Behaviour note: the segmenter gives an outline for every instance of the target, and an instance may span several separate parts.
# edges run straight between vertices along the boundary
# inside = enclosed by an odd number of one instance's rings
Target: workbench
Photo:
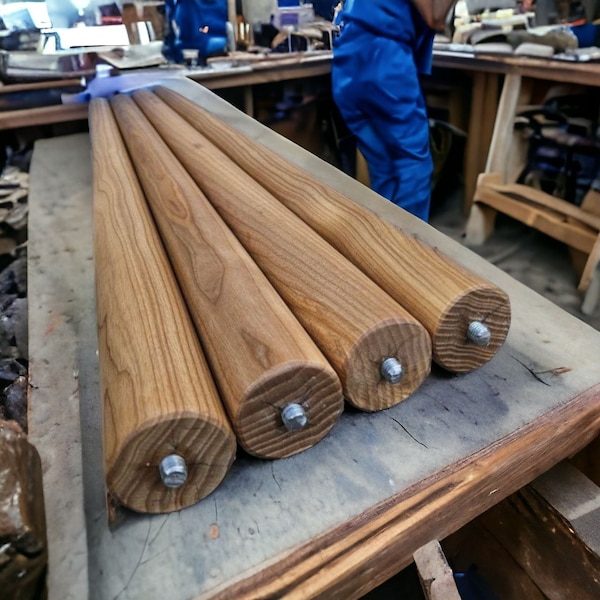
[[[559,82],[565,84],[577,84],[585,86],[600,86],[600,63],[557,60],[511,55],[484,54],[481,50],[476,54],[435,50],[433,63],[434,70],[451,71],[458,70],[472,74],[470,112],[467,130],[467,143],[465,151],[464,177],[465,183],[465,213],[470,211],[478,174],[509,162],[514,163],[518,158],[509,156],[511,150],[504,141],[512,135],[514,109],[518,101],[525,105],[531,98],[531,81]],[[511,105],[513,114],[509,116]],[[500,115],[499,108],[504,107]]]
[[[505,75],[595,86],[600,85],[600,63],[581,63],[517,56],[435,50],[433,56],[433,76],[425,79],[425,86],[435,84],[440,76],[448,80],[453,88],[450,93],[450,121],[467,133],[464,157],[465,212],[470,208],[478,174],[484,171],[491,141]],[[214,62],[211,68],[195,69],[181,69],[177,67],[174,71],[213,90],[239,88],[243,90],[243,110],[254,117],[254,102],[253,87],[261,84],[326,76],[331,72],[332,53],[328,51],[272,55],[268,58],[244,64],[231,61]],[[35,125],[76,121],[87,119],[87,103],[58,105],[0,112],[0,130]],[[0,93],[10,93],[11,89],[24,91],[27,86],[43,85],[47,87],[72,84],[67,80],[36,84],[8,85],[0,89]],[[451,84],[457,72],[465,74],[472,80],[467,86]],[[162,69],[142,69],[141,71],[155,72],[158,80],[169,72]],[[124,70],[123,75],[133,72]]]
[[[169,68],[154,68],[123,70],[114,74],[124,76],[140,74],[160,81],[168,76],[186,78],[200,83],[209,89],[218,90],[240,87],[244,92],[244,109],[248,114],[253,115],[252,86],[268,83],[315,77],[329,74],[331,70],[331,52],[312,52],[308,53],[279,54],[267,59],[241,65],[222,63],[217,63],[211,68],[182,68],[178,65],[173,65]],[[87,120],[88,105],[85,101],[71,104],[59,104],[21,109],[0,111],[0,131],[14,128]],[[66,88],[76,86],[81,80],[81,76],[64,79],[4,85],[0,87],[0,94],[25,93],[34,91]]]
[[[411,563],[413,551],[432,539],[441,540],[594,439],[600,431],[600,334],[465,248],[241,112],[204,87],[189,81],[166,81],[166,85],[178,91],[403,230],[414,234],[506,290],[512,302],[512,325],[505,344],[488,364],[466,375],[451,375],[436,367],[421,388],[407,400],[384,412],[369,414],[347,409],[326,439],[303,453],[277,461],[258,460],[239,452],[233,468],[219,488],[196,505],[176,513],[151,516],[120,511],[116,528],[109,529],[102,467],[100,401],[94,297],[91,166],[87,133],[37,141],[31,168],[29,258],[30,439],[42,457],[50,557],[48,579],[50,600],[169,598],[358,598]]]
[[[479,246],[493,233],[496,211],[502,212],[555,238],[581,254],[576,260],[582,263],[578,288],[584,297],[582,309],[590,315],[595,311],[600,301],[599,283],[600,235],[597,217],[600,209],[593,205],[591,213],[584,199],[581,210],[575,205],[559,200],[548,194],[539,192],[533,203],[529,202],[527,189],[518,190],[515,183],[527,160],[527,143],[515,129],[514,124],[517,113],[527,107],[541,103],[548,86],[552,84],[563,86],[567,84],[589,87],[600,87],[600,63],[576,63],[565,65],[559,61],[532,59],[522,60],[515,57],[507,57],[502,62],[506,69],[501,93],[493,122],[493,130],[485,160],[479,159],[480,173],[485,173],[487,177],[481,177],[477,189],[471,185],[465,195],[465,207],[469,214],[466,230],[466,243],[472,246]],[[489,192],[492,180],[501,185],[510,184],[503,193]],[[573,93],[571,89],[563,89],[563,94]],[[542,94],[537,88],[543,85]]]

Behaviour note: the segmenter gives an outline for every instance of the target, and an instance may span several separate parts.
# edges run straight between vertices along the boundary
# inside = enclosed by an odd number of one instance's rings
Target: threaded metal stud
[[[163,458],[159,465],[159,471],[162,482],[166,487],[173,488],[177,488],[184,484],[187,479],[188,473],[187,466],[184,458],[176,454],[172,454]]]
[[[308,423],[308,417],[303,407],[297,403],[288,403],[281,411],[281,417],[284,427],[289,431],[298,431],[303,429]]]
[[[380,365],[380,373],[383,378],[390,383],[393,384],[399,383],[403,376],[403,370],[402,366],[400,362],[396,357],[390,357],[383,360]]]
[[[479,321],[472,321],[469,325],[467,331],[467,338],[474,343],[479,346],[483,347],[489,345],[491,338],[491,333],[489,328],[483,323]]]

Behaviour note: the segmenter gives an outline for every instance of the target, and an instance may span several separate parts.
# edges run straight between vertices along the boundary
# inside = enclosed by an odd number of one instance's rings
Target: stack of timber
[[[374,411],[388,408],[407,398],[418,388],[430,371],[431,346],[428,334],[419,322],[363,273],[226,156],[150,92],[143,90],[134,94],[134,98],[173,152],[204,191],[221,216],[238,238],[321,349],[341,378],[345,396],[350,403],[361,410]],[[399,376],[385,374],[389,358],[396,364]],[[137,127],[142,128],[140,114]]]
[[[510,302],[505,292],[414,237],[397,229],[259,143],[251,139],[172,90],[158,87],[154,93],[267,189],[284,204],[363,271],[425,326],[432,338],[434,361],[451,372],[468,372],[484,364],[492,358],[504,342],[510,325]],[[195,137],[182,127],[173,143],[196,158],[201,138]],[[167,105],[161,108],[166,119]]]
[[[342,390],[338,377],[315,344],[232,233],[226,226],[182,166],[172,156],[158,135],[145,120],[129,97],[119,96],[114,99],[114,112],[122,132],[130,132],[125,139],[206,354],[219,390],[240,443],[251,454],[265,458],[278,458],[289,456],[312,446],[327,434],[341,413],[343,406]]]
[[[398,230],[172,92],[159,88],[92,102],[90,116],[94,160],[98,318],[105,432],[105,463],[108,491],[117,501],[138,511],[161,512],[179,509],[206,496],[224,478],[233,458],[232,435],[249,454],[262,458],[283,458],[310,448],[327,436],[342,412],[344,398],[357,409],[372,412],[390,408],[412,395],[430,373],[432,358],[450,372],[468,372],[488,362],[503,343],[511,320],[508,295],[418,240]],[[173,469],[173,485],[165,481],[165,467]]]

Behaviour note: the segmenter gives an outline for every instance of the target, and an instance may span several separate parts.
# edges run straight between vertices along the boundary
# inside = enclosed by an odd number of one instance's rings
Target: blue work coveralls
[[[429,216],[431,176],[433,167],[429,144],[429,130],[426,108],[418,77],[419,73],[431,72],[432,48],[434,31],[427,26],[410,0],[348,0],[338,20],[341,26],[341,32],[334,46],[332,72],[333,97],[347,126],[357,139],[357,145],[368,163],[371,189],[427,222]]]

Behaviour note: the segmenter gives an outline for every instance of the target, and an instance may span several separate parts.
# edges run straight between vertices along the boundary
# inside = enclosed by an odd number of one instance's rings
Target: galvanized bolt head
[[[467,331],[467,338],[474,343],[479,346],[486,346],[490,343],[491,337],[491,333],[488,327],[483,323],[479,321],[472,321],[469,325]]]
[[[308,417],[303,407],[297,403],[288,403],[281,411],[281,417],[284,427],[289,431],[298,431],[304,428],[308,423]]]
[[[160,476],[163,483],[166,487],[173,488],[177,488],[184,484],[187,479],[188,473],[187,466],[184,458],[176,454],[172,454],[163,458],[159,465]]]
[[[390,357],[383,360],[380,365],[380,372],[382,377],[387,381],[392,384],[399,383],[403,376],[404,375],[402,365],[399,360],[395,357]]]

